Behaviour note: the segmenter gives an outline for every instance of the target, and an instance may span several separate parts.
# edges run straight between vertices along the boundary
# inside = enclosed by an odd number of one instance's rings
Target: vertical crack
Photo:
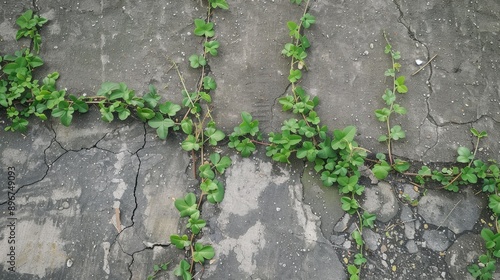
[[[418,43],[424,47],[426,51],[426,57],[427,61],[431,59],[431,56],[429,48],[425,42],[418,38],[416,34],[412,29],[410,23],[405,20],[404,13],[401,7],[400,0],[393,0],[393,2],[399,12],[398,23],[402,24],[407,30],[409,38],[414,41]],[[429,100],[430,96],[434,93],[432,84],[433,70],[433,65],[431,61],[428,66],[429,70],[429,74],[426,81],[426,85],[428,90],[428,94],[424,95],[426,106],[427,112],[426,119],[434,126],[436,135],[438,135],[438,130],[440,126],[434,118],[431,113],[431,109]],[[424,156],[439,143],[439,136],[437,136],[435,141],[433,145],[429,146],[422,154]],[[424,122],[419,125],[422,126]]]
[[[132,210],[131,219],[130,217],[131,224],[125,228],[115,235],[115,237],[111,243],[110,247],[116,246],[114,245],[117,244],[122,252],[127,255],[131,257],[131,261],[127,266],[128,271],[130,275],[129,280],[133,279],[133,272],[131,268],[134,263],[135,259],[134,258],[134,254],[141,252],[147,249],[152,246],[153,248],[156,246],[168,246],[161,244],[152,244],[151,246],[145,245],[148,246],[141,250],[135,252],[129,253],[124,250],[122,246],[118,240],[119,237],[126,229],[131,228],[136,224],[134,220],[136,211],[138,208],[137,193],[137,189],[139,182],[139,176],[141,169],[142,162],[140,157],[139,152],[145,148],[147,141],[147,134],[146,125],[144,122],[143,126],[144,132],[143,137],[143,141],[142,146],[133,153],[136,157],[138,161],[138,165],[136,173],[134,185],[133,189],[134,205],[134,209]]]
[[[133,226],[135,222],[134,221],[135,213],[138,207],[137,196],[136,194],[137,190],[142,161],[139,155],[139,152],[144,149],[147,141],[146,136],[147,138],[147,134],[146,125],[144,122],[143,126],[144,132],[143,139],[143,143],[141,147],[134,153],[137,158],[139,163],[138,166],[136,175],[135,180],[134,191],[133,189],[134,200],[135,206],[132,212],[131,219],[132,224],[129,227]]]
[[[33,8],[34,11],[39,12],[40,10],[39,6],[37,4],[38,1],[36,0],[32,0],[32,4]]]

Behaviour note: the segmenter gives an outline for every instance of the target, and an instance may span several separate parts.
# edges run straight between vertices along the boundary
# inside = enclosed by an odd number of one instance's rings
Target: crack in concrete
[[[56,134],[52,127],[53,126],[50,126],[52,131],[53,131],[54,135],[50,142],[50,144],[43,150],[44,156],[44,164],[46,165],[47,169],[45,170],[45,174],[39,179],[27,184],[25,184],[19,187],[14,193],[16,195],[25,187],[33,185],[44,180],[50,170],[51,166],[55,162],[64,155],[67,151],[58,156],[53,162],[49,163],[48,164],[47,155],[47,151],[52,145],[55,142],[60,145],[57,141],[56,138]],[[0,206],[5,204],[9,201],[5,200],[7,201],[0,202]]]
[[[428,90],[428,94],[424,97],[425,99],[427,111],[426,119],[434,126],[435,132],[437,136],[435,142],[431,145],[422,153],[422,158],[439,143],[439,138],[438,129],[443,126],[438,124],[432,115],[429,100],[430,96],[434,93],[431,81],[433,77],[433,65],[431,61],[428,66],[429,68],[429,75],[427,78],[426,83]],[[431,57],[429,48],[426,43],[425,43],[417,37],[414,31],[412,31],[411,26],[408,22],[406,22],[404,17],[404,13],[398,0],[393,0],[393,2],[399,12],[398,23],[402,24],[407,30],[409,38],[425,47],[427,59],[428,61]],[[419,125],[418,130],[424,124],[424,119]],[[421,138],[419,134],[419,143],[421,142]]]
[[[32,4],[33,8],[34,11],[39,12],[40,10],[40,9],[37,4],[38,1],[36,0],[32,0]]]
[[[131,262],[127,266],[130,276],[129,280],[133,278],[133,273],[131,267],[134,262],[134,254],[145,250],[150,247],[146,247],[139,251],[131,253],[126,252],[123,248],[118,240],[119,236],[128,228],[132,228],[135,224],[134,217],[135,219],[135,213],[138,207],[137,194],[138,181],[142,163],[141,159],[138,153],[145,148],[147,141],[147,132],[146,125],[147,124],[143,123],[144,134],[143,135],[143,141],[142,146],[130,155],[135,155],[139,163],[137,169],[134,186],[133,190],[134,202],[134,209],[132,210],[131,219],[130,217],[131,224],[122,229],[119,233],[115,235],[115,237],[111,243],[110,248],[116,244],[119,246],[121,251],[132,258]],[[153,248],[159,244],[153,244]]]

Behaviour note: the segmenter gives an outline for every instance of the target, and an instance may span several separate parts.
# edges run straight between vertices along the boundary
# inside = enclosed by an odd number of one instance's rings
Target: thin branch
[[[413,76],[420,72],[421,71],[433,60],[437,57],[437,54],[435,55],[419,69],[411,75]]]

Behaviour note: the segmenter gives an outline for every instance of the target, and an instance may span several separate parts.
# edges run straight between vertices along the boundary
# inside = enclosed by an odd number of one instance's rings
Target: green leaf
[[[200,188],[203,192],[205,194],[209,193],[211,191],[217,190],[218,186],[217,183],[219,182],[216,180],[206,179],[200,184]]]
[[[156,89],[153,85],[149,85],[149,92],[143,96],[143,98],[146,104],[149,108],[154,108],[157,106],[158,102],[161,98],[162,97],[158,95]]]
[[[12,125],[5,128],[6,132],[9,128],[10,129],[13,131],[19,131],[23,132],[27,130],[28,122],[26,119],[18,117],[16,117],[16,118],[12,120]]]
[[[217,49],[219,48],[220,44],[219,42],[214,40],[215,41],[204,42],[205,52],[209,53],[213,56],[217,56],[218,55],[218,51]]]
[[[468,148],[464,147],[460,147],[457,149],[457,153],[460,155],[457,157],[457,161],[463,163],[469,163],[474,157],[474,156]]]
[[[391,68],[389,69],[387,69],[384,73],[385,76],[391,77],[395,77],[395,69]]]
[[[348,267],[348,271],[350,275],[356,275],[360,272],[359,271],[358,268],[354,265],[349,265]],[[353,276],[351,276],[350,280],[355,280],[351,277]],[[355,278],[358,279],[360,278]]]
[[[16,24],[22,29],[28,29],[33,28],[33,24],[30,24],[30,20],[31,20],[33,15],[33,11],[30,9],[25,12],[16,20]],[[18,37],[17,39],[19,39]]]
[[[181,121],[181,127],[184,133],[189,134],[191,134],[193,130],[193,123],[191,119],[185,119]]]
[[[488,205],[490,209],[492,209],[493,212],[498,215],[500,214],[500,196],[499,196],[495,194],[491,194],[493,195],[489,195],[489,203]]]
[[[300,5],[302,2],[302,0],[290,0],[290,3]]]
[[[170,235],[170,242],[175,245],[178,249],[183,249],[186,247],[191,245],[191,243],[187,235],[180,236],[178,235]]]
[[[208,201],[213,204],[218,203],[220,203],[223,199],[225,194],[225,190],[221,182],[220,182],[216,180],[214,181],[216,184],[216,188],[208,191],[207,200]]]
[[[389,44],[388,43],[385,47],[384,52],[385,54],[389,54],[391,52],[392,48],[393,47]]]
[[[382,97],[383,100],[385,100],[387,105],[389,106],[395,102],[396,98],[395,94],[390,90],[388,89],[386,89]]]
[[[291,70],[290,71],[290,75],[288,76],[288,80],[292,83],[294,83],[298,81],[302,76],[302,72],[298,69],[293,69]]]
[[[397,125],[390,129],[390,137],[394,140],[398,140],[404,138],[405,138],[405,133],[402,129],[401,126]]]
[[[181,110],[181,106],[177,104],[168,101],[164,103],[159,105],[159,109],[161,113],[168,115],[170,117],[171,117],[175,116],[177,112]]]
[[[333,173],[329,171],[323,171],[321,174],[321,179],[323,183],[324,186],[332,186],[337,180],[338,175]]]
[[[190,65],[193,68],[198,68],[201,66],[205,66],[206,64],[206,60],[204,56],[202,55],[198,55],[194,54],[189,57]]]
[[[408,91],[408,89],[405,84],[405,76],[400,76],[395,80],[396,90],[399,93],[407,93]]]
[[[206,221],[202,219],[198,219],[198,217],[194,218],[192,217],[188,220],[188,224],[185,226],[188,228],[190,228],[193,233],[194,234],[198,234],[202,229],[202,228],[206,226]]]
[[[189,134],[186,139],[187,140],[183,141],[181,145],[182,147],[185,151],[189,151],[193,150],[198,151],[200,147],[200,145],[194,135],[190,134]]]
[[[384,142],[388,140],[388,137],[385,135],[381,135],[380,137],[379,135],[378,141],[380,142]]]
[[[174,203],[175,207],[179,210],[181,218],[182,217],[190,216],[193,214],[197,212],[198,212],[196,201],[196,197],[194,193],[189,193],[182,199],[176,199]]]
[[[295,100],[294,100],[293,96],[288,95],[279,99],[279,103],[282,104],[282,109],[283,111],[287,111],[293,108],[295,104]]]
[[[375,114],[378,120],[382,122],[386,122],[389,117],[391,113],[391,111],[387,108],[381,108],[383,109],[379,109],[375,110]]]
[[[87,112],[89,108],[87,104],[83,101],[79,99],[75,96],[74,95],[70,95],[69,97],[72,102],[73,102],[72,107],[76,109],[79,113],[85,113]]]
[[[350,214],[354,214],[359,207],[359,206],[356,200],[345,196],[341,198],[342,206],[341,206],[343,210]]]
[[[306,119],[309,122],[315,125],[318,125],[320,123],[320,119],[315,111],[311,111]]]
[[[200,98],[204,100],[208,103],[211,103],[212,101],[211,96],[205,92],[200,91],[199,94]]]
[[[398,159],[396,159],[395,162],[392,167],[397,171],[397,172],[402,173],[406,171],[410,168],[410,164],[409,162]]]
[[[108,82],[104,82],[101,86],[101,87],[97,93],[98,96],[105,96],[109,98],[109,95],[111,92],[120,88],[120,85],[117,83]]]
[[[124,106],[126,105],[122,104],[114,110],[119,113],[118,114],[119,119],[123,121],[124,120],[128,118],[128,115],[129,117],[131,113],[129,109]]]
[[[143,108],[137,107],[136,109],[137,115],[141,121],[145,122],[150,119],[154,118],[156,114],[155,113],[154,111],[148,108]]]
[[[385,161],[381,161],[381,162],[377,164],[373,167],[372,171],[377,179],[381,180],[386,178],[391,170],[392,169],[390,165]]]
[[[489,242],[494,241],[495,237],[495,234],[488,228],[483,228],[481,231],[481,235],[483,239],[487,242]]]
[[[227,0],[209,0],[210,4],[211,4],[212,8],[220,8],[226,10],[230,7],[229,6],[226,1]]]
[[[226,169],[230,166],[232,162],[230,158],[226,156],[225,156],[221,158],[220,154],[218,153],[212,153],[210,156],[210,160],[216,169],[220,174],[223,174]]]
[[[215,80],[211,77],[209,76],[205,76],[203,80],[203,86],[205,90],[215,90],[217,87]]]
[[[194,21],[195,25],[194,34],[198,36],[200,36],[213,37],[215,33],[213,30],[213,23],[206,23],[204,20],[200,19],[195,19]]]
[[[467,181],[473,184],[477,183],[477,177],[475,173],[474,169],[467,166],[462,169],[462,174],[461,176],[462,180]]]
[[[258,128],[259,122],[256,120],[252,120],[252,116],[248,113],[246,112],[242,112],[241,115],[242,119],[242,123],[239,125],[239,129],[240,135],[250,134],[251,136],[255,136],[259,131],[259,126]]]
[[[220,130],[218,130],[214,127],[210,127],[206,128],[204,135],[208,137],[208,138],[210,145],[215,146],[217,145],[217,143],[225,138],[225,134]]]
[[[235,146],[236,150],[240,152],[243,157],[247,157],[251,155],[256,149],[255,145],[247,138],[245,138],[239,143]]]
[[[179,264],[174,270],[174,274],[177,276],[182,276],[183,280],[191,280],[192,278],[190,271],[189,273],[190,267],[190,265],[186,260],[182,259]]]
[[[290,36],[296,38],[297,40],[300,36],[299,30],[299,26],[295,22],[291,21],[288,21],[287,24],[287,26],[290,32],[289,33]]]
[[[368,226],[366,227],[372,228],[374,227],[374,223],[376,219],[376,215],[375,214],[371,214],[365,211],[362,216],[362,220],[363,226]]]
[[[480,132],[474,128],[471,128],[470,130],[473,135],[480,139],[480,138],[487,137],[487,133],[486,131],[482,131]]]
[[[401,115],[405,115],[407,112],[406,108],[403,107],[398,104],[394,104],[393,107],[394,112],[395,112]]]
[[[59,101],[58,107],[53,109],[52,112],[52,116],[60,118],[61,122],[64,126],[69,126],[71,123],[72,119],[72,115],[74,111],[73,107],[69,105],[69,103],[65,101],[61,101],[60,103]]]
[[[113,108],[107,107],[103,104],[105,103],[99,103],[99,104],[101,115],[102,120],[106,122],[110,122],[114,119],[113,112]]]
[[[200,243],[196,243],[194,247],[193,260],[196,262],[202,263],[206,260],[209,260],[213,258],[215,254],[213,247],[209,245],[204,245]]]
[[[301,159],[303,158],[307,158],[309,162],[314,162],[316,158],[316,156],[318,152],[315,147],[313,143],[309,141],[304,141],[302,146],[301,148],[297,150],[297,158]]]
[[[169,128],[175,126],[175,124],[170,118],[164,119],[162,114],[160,113],[156,113],[154,118],[153,118],[148,121],[148,125],[152,127],[152,128],[156,128],[157,135],[158,135],[160,139],[165,140],[167,137]]]
[[[356,231],[353,231],[351,235],[355,241],[357,245],[358,246],[362,246],[364,243],[363,239],[359,230],[354,230]]]
[[[341,130],[334,130],[333,135],[334,133],[334,138],[331,144],[332,149],[336,150],[340,149],[344,149],[353,141],[356,134],[356,128],[353,126],[348,126]]]
[[[402,57],[401,56],[399,51],[392,51],[391,54],[392,58],[394,58],[394,60],[398,60]]]
[[[363,257],[364,256],[360,253],[359,253],[355,255],[354,264],[357,265],[361,265],[367,262],[367,259]]]
[[[301,44],[304,49],[306,49],[310,47],[311,45],[307,37],[304,35],[305,36],[301,36],[300,39]]]
[[[202,165],[199,168],[199,175],[201,178],[208,179],[213,179],[215,178],[215,174],[214,171],[212,171],[210,164],[207,163]]]
[[[310,14],[308,13],[307,13],[301,18],[302,24],[302,26],[307,29],[308,28],[313,24],[316,22],[316,18]]]

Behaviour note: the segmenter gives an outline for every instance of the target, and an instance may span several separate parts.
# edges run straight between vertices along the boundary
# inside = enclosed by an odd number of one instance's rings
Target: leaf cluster
[[[242,112],[241,115],[242,121],[239,126],[235,127],[233,131],[229,136],[229,141],[228,146],[237,150],[244,157],[249,157],[256,149],[254,142],[262,140],[262,135],[259,129],[259,120],[253,120],[253,117],[247,112]]]
[[[481,236],[485,242],[487,252],[478,257],[478,264],[473,264],[468,266],[468,270],[475,279],[486,280],[493,279],[493,275],[496,269],[496,262],[499,257],[500,259],[500,233],[495,233],[488,228],[484,228],[481,232]]]
[[[19,27],[19,28],[16,34],[16,41],[23,37],[28,37],[32,40],[33,44],[33,48],[37,54],[39,53],[42,41],[41,36],[39,32],[39,28],[43,26],[48,20],[35,14],[34,14],[32,10],[28,10],[22,14],[16,21],[16,23]]]

